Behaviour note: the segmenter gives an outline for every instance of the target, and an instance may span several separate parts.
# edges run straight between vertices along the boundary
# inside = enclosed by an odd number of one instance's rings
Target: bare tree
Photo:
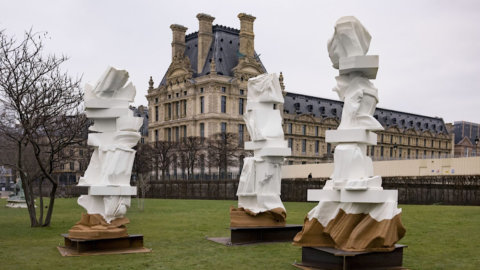
[[[49,226],[54,208],[55,196],[58,183],[53,173],[60,160],[64,158],[64,149],[70,145],[78,143],[84,139],[80,134],[84,134],[86,125],[86,118],[78,115],[83,98],[80,88],[80,80],[72,78],[59,68],[68,58],[64,56],[58,57],[54,55],[43,56],[43,41],[44,35],[28,31],[22,40],[18,41],[7,36],[4,32],[0,32],[0,100],[8,120],[1,121],[0,128],[3,135],[16,145],[16,161],[13,165],[20,174],[25,195],[32,227],[43,226]],[[40,181],[47,180],[52,187],[49,193],[49,201],[47,213],[43,221],[43,207],[39,208],[40,213],[38,219],[34,203],[35,197],[32,186],[36,174],[29,174],[25,162],[28,158],[28,154],[33,154],[38,168],[41,172]],[[40,194],[41,206],[43,203],[43,198]]]
[[[153,160],[156,179],[158,182],[159,178],[159,170],[161,170],[162,176],[162,180],[164,180],[166,173],[169,169],[171,161],[171,157],[173,150],[175,147],[175,143],[166,141],[158,141],[151,143]]]
[[[152,147],[148,144],[138,144],[136,147],[136,151],[135,160],[133,166],[132,172],[135,177],[136,181],[136,185],[138,190],[138,206],[141,211],[145,210],[144,209],[144,200],[146,193],[150,188],[150,179],[152,171],[153,165]]]
[[[187,170],[187,175],[189,179],[192,179],[194,174],[194,170],[196,166],[199,161],[199,158],[200,152],[203,147],[202,142],[203,140],[199,137],[195,137],[191,136],[193,137],[188,137],[184,139],[183,143],[179,146],[184,155],[185,163]]]
[[[238,139],[237,135],[233,133],[217,133],[210,137],[208,141],[208,154],[209,164],[213,166],[218,168],[219,174],[224,177],[226,177],[229,167],[238,165],[237,164],[240,156],[244,155],[243,148],[239,146]]]

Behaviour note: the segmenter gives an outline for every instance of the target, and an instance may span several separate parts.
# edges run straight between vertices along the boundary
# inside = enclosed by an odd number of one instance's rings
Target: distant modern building
[[[150,142],[161,141],[178,141],[184,137],[190,136],[209,137],[216,133],[227,132],[238,134],[239,143],[248,140],[248,133],[245,127],[243,117],[246,108],[247,88],[248,79],[267,72],[259,57],[255,52],[253,24],[255,17],[243,13],[238,15],[240,22],[240,30],[220,25],[212,25],[214,17],[204,14],[198,14],[199,31],[185,35],[187,28],[176,24],[170,26],[173,35],[171,64],[157,87],[150,77],[147,99],[149,112],[148,137]],[[333,147],[325,141],[325,130],[336,129],[341,117],[343,102],[293,93],[285,91],[284,76],[280,73],[280,82],[285,98],[285,104],[277,108],[283,113],[285,138],[292,149],[292,156],[287,158],[287,164],[314,163],[331,161]],[[378,133],[378,145],[367,148],[369,155],[376,159],[399,159],[433,157],[443,157],[453,154],[453,143],[443,119],[379,108],[375,111],[375,116],[386,130]]]
[[[455,121],[453,130],[455,138],[455,156],[458,157],[479,156],[478,152],[480,132],[480,124],[463,121]]]

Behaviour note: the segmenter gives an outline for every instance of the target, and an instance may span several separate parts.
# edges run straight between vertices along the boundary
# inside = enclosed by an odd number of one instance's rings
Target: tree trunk
[[[39,199],[40,203],[39,210],[40,211],[39,216],[39,224],[42,224],[43,222],[43,196],[42,187],[44,178],[42,177],[39,182]]]
[[[45,219],[45,223],[42,225],[43,227],[51,225],[50,224],[54,206],[55,198],[55,196],[58,184],[53,181],[51,181],[52,185],[52,187],[49,198],[50,199],[47,214]]]

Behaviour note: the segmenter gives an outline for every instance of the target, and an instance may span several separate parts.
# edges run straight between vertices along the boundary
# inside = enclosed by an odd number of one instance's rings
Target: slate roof
[[[192,69],[194,70],[193,78],[210,74],[210,63],[213,55],[215,60],[216,70],[217,74],[233,77],[232,69],[238,64],[239,52],[239,30],[221,25],[214,25],[212,28],[213,36],[213,40],[204,65],[202,72],[197,73],[198,47],[198,32],[196,32],[186,35],[185,39],[186,43],[185,55],[189,57]],[[258,54],[255,53],[255,57],[262,67],[264,72],[267,72],[260,59]],[[161,85],[166,85],[166,74],[165,74],[160,84]]]
[[[440,134],[438,133],[448,134],[445,124],[442,118],[425,116],[415,114],[380,108],[376,108],[374,116],[382,125],[385,128],[396,126],[400,129],[412,128],[421,132],[428,130],[434,134]],[[316,117],[341,119],[341,117],[343,106],[343,102],[339,101],[288,92],[285,97],[284,108],[284,112],[288,114],[312,114]]]

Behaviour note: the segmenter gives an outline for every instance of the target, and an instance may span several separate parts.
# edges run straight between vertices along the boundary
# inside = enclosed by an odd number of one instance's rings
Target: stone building
[[[225,132],[238,134],[240,143],[249,139],[242,117],[245,111],[248,79],[263,73],[267,72],[255,51],[253,25],[255,17],[242,13],[238,15],[240,22],[240,30],[218,25],[213,25],[214,17],[204,14],[198,14],[199,31],[186,35],[187,28],[176,24],[170,26],[173,35],[171,64],[159,84],[156,88],[151,77],[147,96],[149,113],[148,136],[150,142],[161,141],[178,141],[184,137],[191,136],[208,137],[216,133]],[[325,130],[336,129],[340,120],[343,103],[339,101],[285,92],[284,78],[280,73],[280,81],[285,98],[285,106],[277,108],[283,112],[285,137],[292,148],[292,156],[287,158],[288,164],[329,162],[332,158],[332,146],[324,142]],[[384,132],[378,132],[378,145],[368,149],[370,155],[375,159],[439,157],[450,155],[453,149],[452,139],[442,119],[378,108],[374,115],[385,128]]]
[[[385,109],[377,108],[373,116],[383,125],[385,131],[377,131],[377,146],[368,146],[368,153],[374,160],[395,159],[409,159],[446,157],[452,154],[453,141],[442,118],[431,117]],[[336,129],[340,121],[344,102],[292,93],[287,93],[285,97],[284,112],[284,126],[285,136],[292,149],[292,156],[287,159],[289,164],[329,162],[333,157],[333,149],[331,145],[325,142],[325,130]]]
[[[147,97],[150,117],[149,128],[149,141],[178,141],[184,137],[191,136],[208,137],[216,133],[225,132],[238,134],[242,142],[246,137],[247,133],[242,116],[245,111],[247,82],[249,78],[254,77],[266,71],[254,50],[254,41],[253,24],[255,17],[243,13],[238,15],[241,27],[240,31],[235,29],[219,25],[212,25],[214,17],[204,14],[198,14],[199,31],[185,36],[186,28],[180,25],[171,25],[173,35],[172,48],[172,62],[158,87],[154,87],[154,81],[150,79]]]

